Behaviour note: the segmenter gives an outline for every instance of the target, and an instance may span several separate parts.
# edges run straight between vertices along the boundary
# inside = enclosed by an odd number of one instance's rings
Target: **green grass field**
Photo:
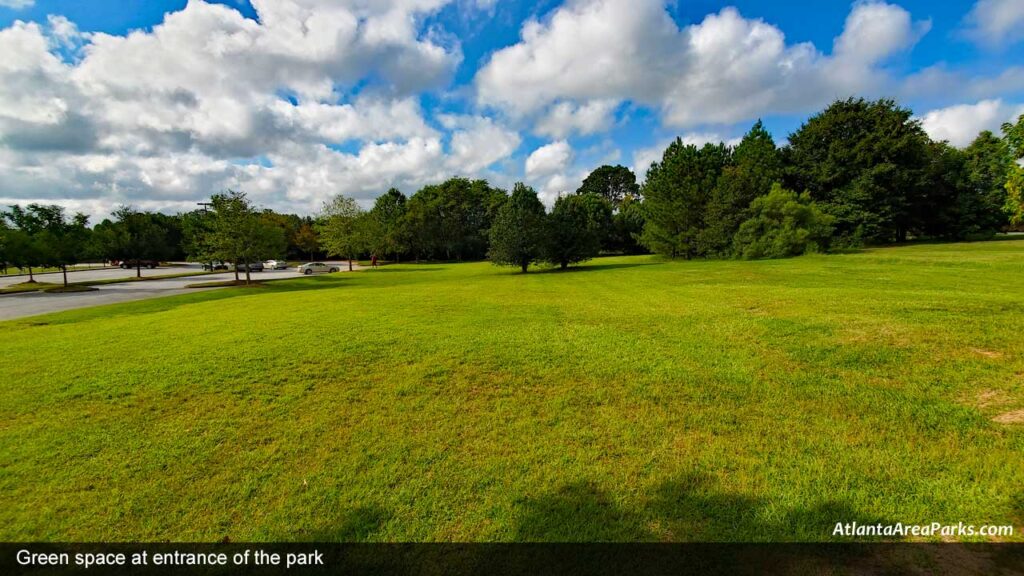
[[[1024,520],[1024,240],[915,246],[764,262],[666,262],[655,257],[601,258],[572,271],[520,274],[485,263],[388,266],[375,271],[335,274],[62,313],[0,324],[3,373],[0,410],[0,540],[223,540],[518,541],[557,540],[829,540],[836,522],[1015,524],[1020,541]]]

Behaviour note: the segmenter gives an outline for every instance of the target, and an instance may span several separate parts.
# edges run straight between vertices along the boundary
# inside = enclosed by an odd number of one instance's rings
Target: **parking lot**
[[[0,295],[0,320],[7,320],[47,313],[108,304],[146,299],[221,288],[185,288],[189,284],[230,280],[234,278],[232,270],[215,274],[170,278],[155,279],[142,282],[127,282],[96,286],[97,290],[93,291],[72,293],[52,293],[34,292]],[[135,277],[136,270],[104,269],[69,272],[69,282],[82,282]],[[150,277],[201,271],[201,264],[178,264],[150,270],[142,269],[142,277]],[[292,268],[287,270],[268,270],[252,273],[253,279],[262,280],[300,277],[299,273]],[[41,282],[60,283],[62,279],[61,273],[36,274],[36,280]],[[26,281],[28,276],[0,277],[0,287],[7,286]],[[347,263],[337,265],[343,272],[348,270]]]

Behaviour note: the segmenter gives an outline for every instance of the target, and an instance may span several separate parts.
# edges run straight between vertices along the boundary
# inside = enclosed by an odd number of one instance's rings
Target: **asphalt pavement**
[[[127,282],[96,286],[96,291],[68,293],[54,293],[34,292],[0,295],[0,320],[7,320],[54,312],[121,302],[126,302],[221,288],[185,288],[189,284],[230,280],[234,278],[234,273],[230,271],[221,273],[187,277],[155,279],[139,282]],[[123,270],[116,268],[69,272],[69,282],[78,282],[135,277],[135,270]],[[143,277],[149,277],[201,270],[201,264],[183,264],[142,271]],[[300,277],[299,273],[293,269],[269,271],[251,273],[255,280],[264,280]],[[37,282],[61,283],[62,279],[60,273],[36,275]],[[0,287],[26,281],[27,277],[0,278]],[[347,265],[338,265],[344,271],[348,270]]]

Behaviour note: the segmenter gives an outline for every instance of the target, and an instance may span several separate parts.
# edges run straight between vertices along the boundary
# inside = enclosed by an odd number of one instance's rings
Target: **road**
[[[69,271],[68,276],[69,282],[79,282],[136,277],[136,270],[124,270],[113,267],[73,271]],[[143,277],[147,277],[201,271],[201,264],[176,264],[150,270],[143,268],[141,272]],[[35,279],[40,282],[55,283],[62,283],[62,274],[57,272],[42,274],[35,274]],[[16,276],[0,276],[0,288],[27,281],[28,275],[18,275]]]
[[[235,278],[232,271],[202,276],[157,279],[140,282],[128,282],[97,286],[95,291],[72,293],[57,293],[51,294],[40,292],[0,295],[0,321],[54,312],[114,303],[133,301],[220,288],[189,289],[184,286],[192,283],[223,281]],[[103,269],[77,271],[69,274],[69,281],[78,282],[130,277],[134,277],[135,270]],[[143,270],[143,276],[158,276],[200,270],[200,264],[163,267],[152,270]],[[252,273],[255,280],[263,280],[300,277],[294,269]],[[52,275],[46,274],[37,276],[38,281],[58,283],[62,280],[59,274]],[[19,277],[13,280],[0,277],[0,287],[23,281],[25,277]],[[343,271],[347,271],[347,265],[338,265]]]

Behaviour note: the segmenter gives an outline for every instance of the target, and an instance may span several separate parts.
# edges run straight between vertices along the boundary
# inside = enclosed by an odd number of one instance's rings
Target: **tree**
[[[705,214],[708,201],[724,168],[730,161],[730,150],[723,144],[707,144],[701,148],[684,144],[678,137],[666,150],[661,161],[653,163],[648,171],[643,193],[646,219],[640,242],[652,251],[674,258],[680,255],[688,259],[702,254],[699,240],[705,225]]]
[[[833,217],[823,213],[812,201],[808,193],[798,195],[775,184],[767,195],[756,198],[750,205],[751,218],[741,224],[735,239],[735,253],[745,259],[778,258],[794,256],[809,252],[821,251],[827,247],[832,230]]]
[[[616,211],[620,209],[622,202],[628,197],[637,197],[640,193],[640,188],[637,183],[635,174],[627,168],[620,165],[613,166],[603,165],[592,172],[585,178],[581,186],[577,189],[576,194],[595,194],[606,199]]]
[[[769,192],[773,184],[779,181],[782,175],[782,164],[781,157],[772,137],[759,119],[734,150],[730,164],[724,167],[709,200],[705,218],[705,227],[699,238],[700,251],[706,255],[719,256],[729,256],[732,249],[733,239],[741,223],[748,219],[751,202],[756,198]]]
[[[497,265],[511,265],[520,267],[523,273],[527,272],[529,265],[540,257],[544,245],[545,235],[545,210],[535,191],[531,187],[516,182],[511,195],[498,212],[490,232],[490,260]]]
[[[320,239],[313,225],[308,222],[303,222],[296,231],[292,241],[296,247],[303,251],[303,253],[308,253],[311,261],[314,259],[314,251],[318,249],[320,245]]]
[[[989,131],[984,131],[963,151],[965,175],[971,201],[973,225],[980,231],[994,233],[1004,228],[1008,222],[1007,216],[1002,210],[1007,200],[1007,190],[1005,186],[1012,163],[1010,152],[1005,142]]]
[[[141,260],[161,260],[167,257],[169,247],[165,228],[158,223],[155,214],[139,211],[129,206],[123,206],[114,211],[115,222],[106,221],[97,226],[102,252],[107,259],[115,259],[125,261],[135,261],[135,265],[137,277],[141,277]]]
[[[370,213],[374,221],[373,225],[374,233],[370,238],[372,246],[370,251],[379,256],[393,255],[397,261],[405,248],[405,234],[404,225],[407,200],[404,194],[395,188],[391,188],[384,194],[377,198]]]
[[[607,199],[592,193],[582,195],[562,196],[557,199],[550,214],[547,218],[547,235],[544,247],[544,259],[565,269],[570,265],[591,259],[599,253],[601,237],[604,233],[603,222],[594,219],[597,213],[589,204],[597,202],[607,204]]]
[[[618,211],[614,214],[612,226],[613,227],[612,238],[609,243],[612,250],[627,254],[637,254],[645,252],[638,239],[642,236],[645,220],[643,201],[638,197],[627,196],[623,201]]]
[[[182,250],[189,259],[194,261],[207,262],[217,259],[216,250],[212,243],[213,238],[214,214],[206,209],[202,210],[195,210],[181,215],[182,235]]]
[[[812,117],[790,136],[790,144],[784,153],[788,161],[785,181],[788,189],[807,190],[824,211],[836,217],[836,232],[842,244],[881,243],[906,240],[920,218],[922,185],[928,181],[924,176],[929,160],[928,137],[909,109],[901,108],[892,100],[869,101],[851,98],[833,103],[824,111]]]
[[[70,219],[63,218],[63,209],[53,206],[59,210],[60,217],[49,221],[40,233],[37,241],[41,244],[44,263],[59,268],[62,272],[64,289],[68,287],[67,268],[84,260],[89,254],[89,231],[87,227],[88,217],[80,212]]]
[[[35,282],[32,268],[39,264],[40,259],[37,254],[37,247],[32,237],[24,230],[13,227],[9,227],[3,231],[4,257],[6,262],[15,267],[28,270],[30,283]]]
[[[212,214],[204,244],[209,246],[211,257],[233,263],[236,283],[239,279],[238,264],[244,263],[247,284],[251,284],[251,276],[250,263],[269,257],[279,257],[288,249],[283,229],[264,218],[255,208],[243,192],[229,190],[224,193],[215,195],[211,198]]]
[[[352,262],[365,247],[365,223],[359,221],[363,211],[354,199],[339,194],[329,201],[324,203],[317,225],[317,231],[320,237],[321,246],[328,254],[347,258],[349,262],[349,270],[352,271]]]
[[[458,260],[483,258],[487,254],[488,232],[498,207],[505,198],[504,191],[490,187],[485,180],[470,181],[464,178],[452,178],[440,184],[426,186],[414,194],[406,204],[405,231],[409,240],[408,247],[417,258],[421,256],[437,259]]]
[[[59,230],[66,223],[63,208],[53,205],[31,204],[24,208],[19,205],[13,205],[5,215],[6,219],[15,227],[16,231],[11,233],[8,240],[10,248],[12,261],[18,268],[27,268],[29,272],[29,283],[35,282],[32,268],[49,265],[58,258],[52,252],[55,246],[47,231]]]
[[[1024,115],[1021,115],[1015,124],[1009,123],[1003,124],[1002,129],[1010,155],[1010,163],[1005,186],[1007,197],[1004,206],[1004,210],[1009,217],[1011,224],[1018,225],[1024,222],[1024,168],[1020,163],[1024,158]]]

